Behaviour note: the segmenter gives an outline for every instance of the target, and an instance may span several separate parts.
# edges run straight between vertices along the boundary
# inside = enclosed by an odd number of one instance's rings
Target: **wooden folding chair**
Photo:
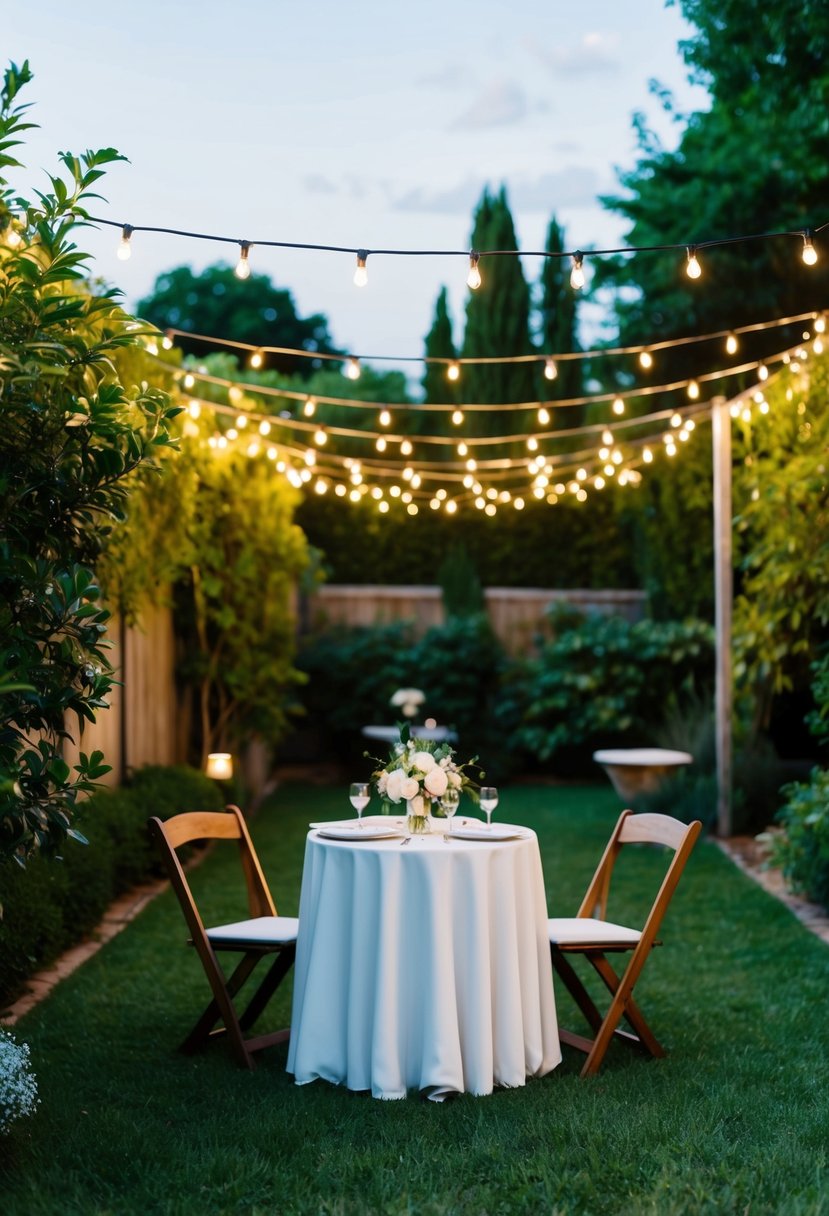
[[[634,814],[626,809],[620,816],[575,918],[553,918],[548,921],[552,964],[592,1029],[593,1039],[560,1028],[560,1041],[588,1053],[581,1076],[596,1074],[614,1036],[656,1057],[666,1055],[633,999],[633,990],[653,946],[662,944],[655,937],[702,825],[698,820],[688,825],[662,814]],[[674,852],[642,931],[606,921],[606,911],[613,867],[622,848],[634,844],[663,845]],[[582,954],[594,968],[613,998],[603,1017],[570,962],[569,955]],[[616,974],[606,955],[627,953],[631,955],[622,974]],[[634,1033],[617,1029],[623,1016]]]
[[[163,822],[155,816],[148,820],[149,831],[158,844],[173,888],[179,900],[192,938],[187,943],[196,947],[214,997],[179,1048],[188,1054],[197,1050],[215,1036],[226,1034],[238,1063],[248,1068],[254,1068],[253,1053],[288,1039],[289,1029],[249,1038],[243,1033],[253,1026],[295,960],[298,919],[278,916],[240,808],[230,805],[222,812],[182,813]],[[219,839],[237,841],[247,888],[250,919],[206,929],[175,850],[193,841]],[[269,955],[276,955],[273,963],[241,1015],[236,1012],[233,1000],[260,960]],[[243,954],[231,975],[226,977],[216,955],[224,950]]]

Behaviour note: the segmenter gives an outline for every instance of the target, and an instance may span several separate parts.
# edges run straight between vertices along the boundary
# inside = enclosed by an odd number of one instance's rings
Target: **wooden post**
[[[713,489],[714,523],[716,674],[715,691],[717,782],[717,834],[723,838],[732,834],[732,667],[731,638],[733,594],[732,541],[731,424],[729,407],[725,399],[720,396],[712,404]]]

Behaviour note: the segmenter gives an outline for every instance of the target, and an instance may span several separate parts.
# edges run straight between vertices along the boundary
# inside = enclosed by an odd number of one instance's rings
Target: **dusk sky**
[[[597,195],[617,189],[615,169],[635,163],[634,111],[643,110],[669,147],[679,135],[648,92],[653,77],[673,89],[680,111],[706,107],[705,93],[689,86],[676,43],[689,32],[677,9],[657,0],[584,0],[577,4],[532,0],[425,0],[406,6],[374,1],[178,3],[147,0],[140,6],[49,0],[6,0],[4,6],[5,62],[29,60],[36,77],[24,95],[39,126],[22,153],[29,169],[12,180],[26,191],[57,167],[57,152],[113,145],[130,159],[107,174],[96,212],[119,222],[186,229],[243,239],[411,249],[468,249],[474,207],[485,184],[506,186],[522,249],[542,249],[551,214],[565,226],[568,246],[585,248],[619,243],[624,226],[598,204]],[[457,339],[461,337],[467,263],[461,257],[370,258],[368,288],[354,287],[352,255],[253,248],[250,265],[292,291],[300,313],[324,312],[337,345],[363,355],[420,356],[441,284],[449,289]],[[117,231],[82,233],[81,244],[95,254],[94,271],[122,290],[129,307],[150,290],[157,274],[185,262],[197,269],[236,254],[225,246],[155,234],[135,234],[130,262],[116,260]],[[524,258],[527,278],[537,279],[538,260]],[[599,313],[593,308],[586,337],[598,334]]]

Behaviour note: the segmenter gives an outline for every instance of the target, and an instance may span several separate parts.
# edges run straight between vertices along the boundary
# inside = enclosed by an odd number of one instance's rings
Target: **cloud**
[[[303,179],[302,183],[304,187],[309,193],[328,194],[336,193],[338,188],[336,184],[322,174],[315,173],[306,175]]]
[[[540,44],[535,40],[527,40],[527,47],[536,58],[556,76],[577,76],[589,74],[606,74],[616,72],[620,66],[618,51],[619,35],[615,33],[587,32],[577,44],[548,47]]]
[[[562,169],[550,172],[534,178],[518,176],[507,181],[509,203],[513,214],[539,212],[545,214],[557,212],[560,208],[586,206],[594,203],[602,187],[598,174],[591,168],[575,165],[569,165]],[[434,191],[422,186],[411,190],[392,201],[392,206],[397,210],[415,212],[471,215],[487,183],[485,178],[468,176],[464,181],[445,189]]]
[[[527,99],[522,89],[512,81],[503,79],[494,81],[485,88],[473,102],[471,106],[450,124],[450,130],[483,130],[498,126],[512,125],[521,121],[528,112]]]
[[[469,72],[464,65],[456,63],[448,63],[418,78],[415,83],[418,89],[455,90],[469,81]]]

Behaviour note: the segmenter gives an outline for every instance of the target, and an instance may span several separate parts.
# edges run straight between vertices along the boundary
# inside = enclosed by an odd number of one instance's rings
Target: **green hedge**
[[[161,874],[161,868],[145,825],[151,814],[165,819],[185,809],[220,809],[223,800],[218,786],[198,771],[191,768],[148,766],[135,772],[127,787],[100,791],[85,804],[77,825],[90,842],[85,846],[68,839],[61,859],[34,858],[24,869],[9,862],[0,871],[0,902],[4,908],[0,926],[0,1009],[9,1004],[24,988],[26,979],[93,930],[113,898],[138,883]]]
[[[772,837],[772,862],[781,867],[788,882],[795,891],[820,904],[829,912],[829,770],[815,768],[808,783],[791,783],[782,790],[786,800],[778,816],[782,831]]]

